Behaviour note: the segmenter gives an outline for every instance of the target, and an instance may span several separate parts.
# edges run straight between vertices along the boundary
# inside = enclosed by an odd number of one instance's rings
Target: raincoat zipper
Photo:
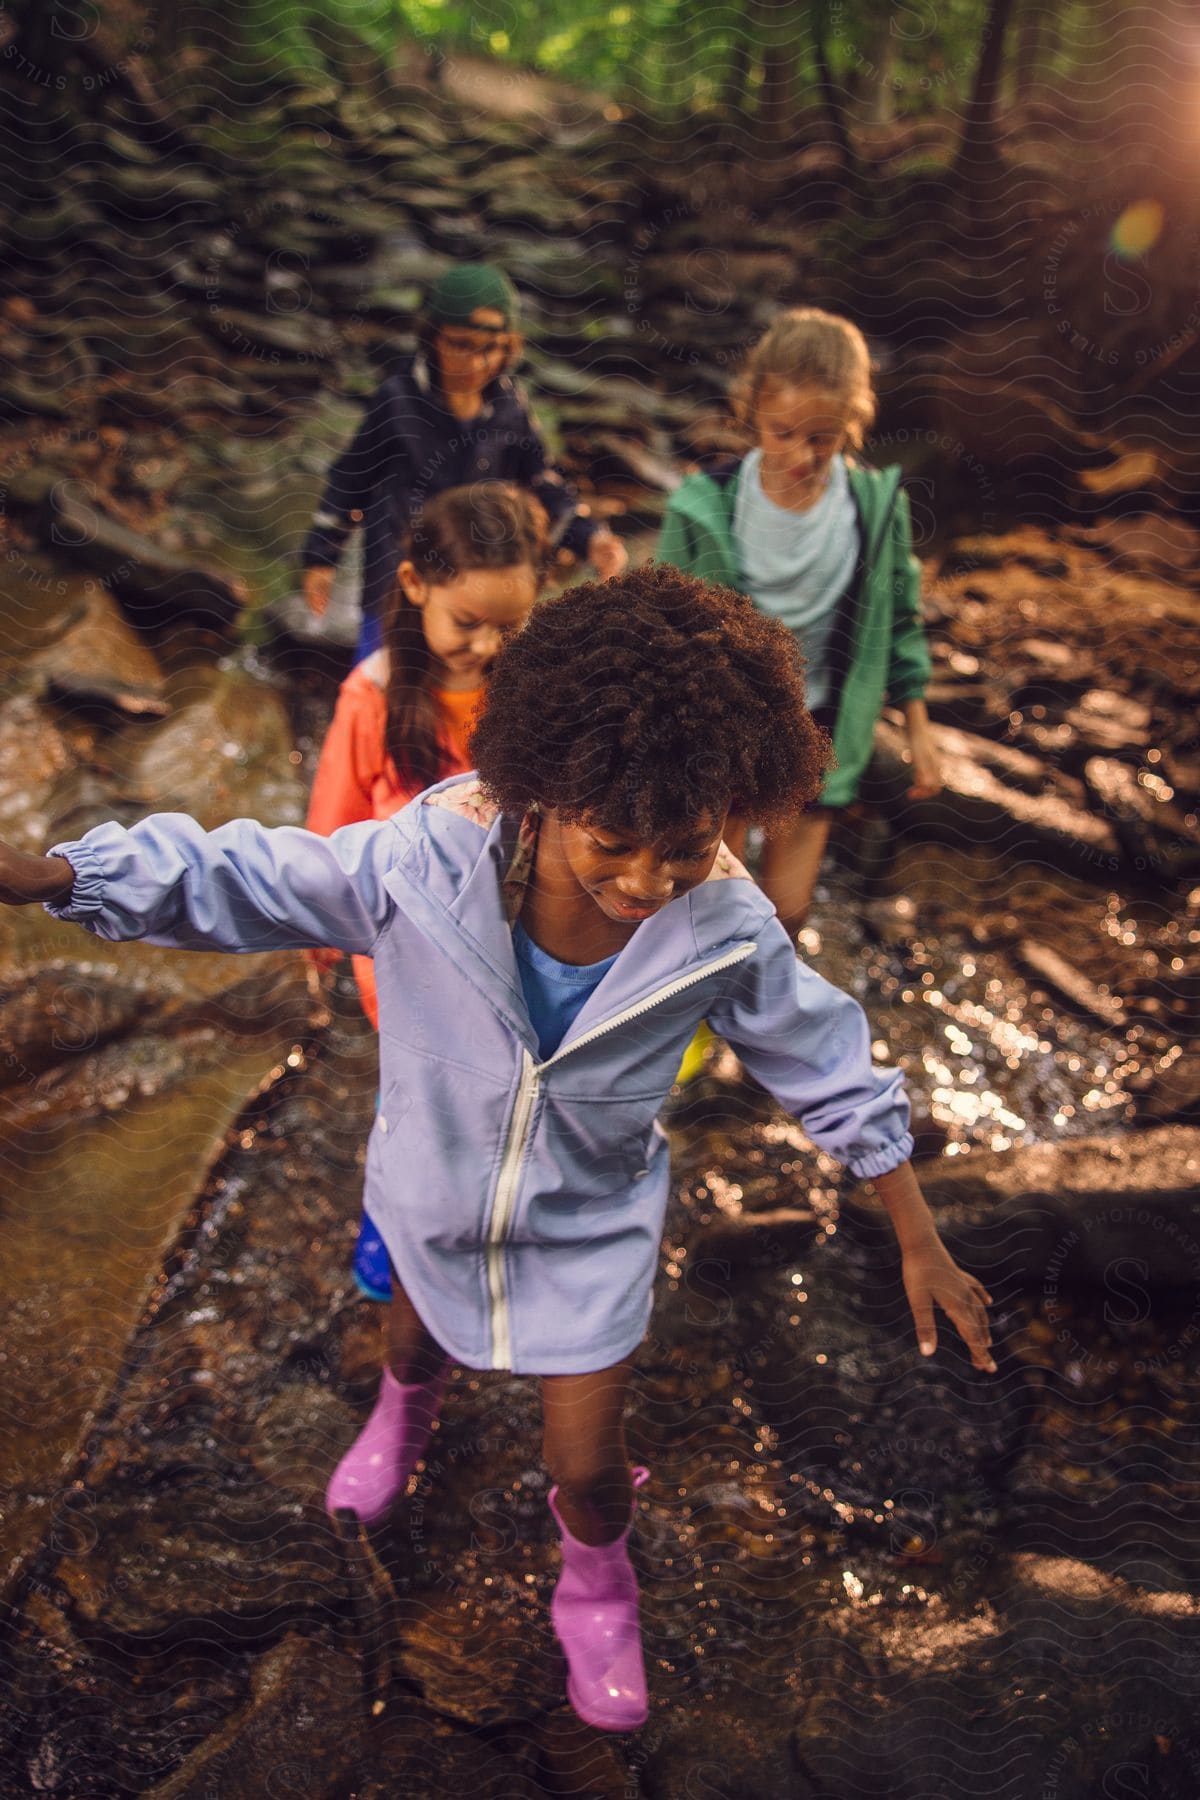
[[[491,1311],[492,1367],[505,1369],[511,1365],[511,1323],[503,1269],[504,1246],[512,1216],[521,1163],[542,1074],[566,1056],[712,974],[739,963],[754,953],[758,942],[749,940],[717,959],[668,984],[641,1001],[596,1026],[540,1064],[535,1063],[528,1049],[522,1048],[522,1072],[505,1145],[488,1234],[487,1274]]]

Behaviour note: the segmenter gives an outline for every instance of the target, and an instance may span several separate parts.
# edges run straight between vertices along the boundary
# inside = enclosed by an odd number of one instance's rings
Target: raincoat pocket
[[[390,1082],[382,1094],[376,1118],[375,1131],[385,1140],[410,1110],[412,1106],[412,1096],[396,1082]]]

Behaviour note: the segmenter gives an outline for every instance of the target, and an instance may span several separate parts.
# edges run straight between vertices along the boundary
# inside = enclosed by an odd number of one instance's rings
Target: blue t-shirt
[[[531,940],[518,920],[513,924],[513,944],[527,1008],[538,1039],[539,1053],[543,1060],[553,1055],[590,995],[616,960],[616,954],[591,965],[580,966],[563,963],[549,955]]]
[[[754,449],[743,460],[735,504],[734,536],[745,589],[760,609],[780,619],[793,632],[806,659],[806,701],[810,709],[826,702],[829,688],[829,645],[837,604],[852,580],[858,553],[857,514],[843,456],[834,456],[824,491],[809,510],[797,513],[780,507],[766,496],[761,487],[761,450]]]

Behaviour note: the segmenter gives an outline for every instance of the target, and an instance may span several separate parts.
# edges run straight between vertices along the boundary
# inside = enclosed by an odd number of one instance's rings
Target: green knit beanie
[[[515,328],[519,311],[519,299],[514,286],[500,269],[485,263],[463,263],[454,266],[439,278],[430,290],[423,310],[426,318],[435,325],[453,325],[484,329],[473,325],[471,314],[478,308],[493,309],[500,312],[504,320],[504,331]]]

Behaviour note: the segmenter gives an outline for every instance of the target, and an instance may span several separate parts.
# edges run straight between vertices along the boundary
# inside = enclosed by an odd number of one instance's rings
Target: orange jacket
[[[413,798],[420,789],[401,780],[386,747],[386,651],[377,651],[355,667],[341,686],[334,716],[323,744],[312,789],[306,822],[309,829],[326,836],[346,824],[388,817]],[[465,692],[431,691],[439,716],[442,756],[437,780],[470,769],[466,743],[484,692],[482,686]],[[355,955],[353,964],[365,1013],[378,1030],[378,1012],[372,958]]]

